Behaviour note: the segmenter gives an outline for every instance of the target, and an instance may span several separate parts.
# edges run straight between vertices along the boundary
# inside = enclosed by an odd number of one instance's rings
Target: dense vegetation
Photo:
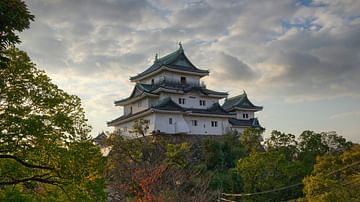
[[[44,72],[37,69],[25,52],[19,50],[14,46],[21,41],[15,33],[29,27],[30,22],[34,17],[30,15],[24,2],[17,0],[1,0],[0,5],[0,127],[0,201],[40,201],[44,200],[55,201],[101,201],[106,198],[105,187],[105,181],[102,176],[105,159],[101,154],[100,149],[94,145],[89,135],[90,127],[86,122],[83,109],[80,100],[77,96],[67,94],[51,82]]]
[[[295,199],[305,201],[360,201],[359,193],[360,189],[360,146],[352,143],[333,132],[327,133],[316,133],[312,131],[305,131],[296,139],[294,135],[273,131],[268,139],[263,140],[263,130],[249,129],[242,134],[232,133],[219,137],[160,136],[144,136],[147,127],[146,122],[140,120],[135,123],[133,131],[139,138],[127,139],[117,134],[110,134],[101,145],[112,149],[107,158],[101,155],[99,147],[94,144],[89,135],[90,127],[86,122],[80,99],[63,91],[53,84],[43,71],[37,69],[25,52],[15,47],[20,41],[16,33],[28,28],[34,17],[29,12],[24,2],[20,0],[1,0],[0,5],[0,201],[106,201],[108,191],[108,199],[113,201],[283,201]]]
[[[310,131],[305,131],[296,139],[294,135],[273,131],[268,139],[262,140],[262,131],[254,129],[248,129],[242,134],[230,133],[220,138],[209,137],[203,138],[180,136],[167,137],[161,136],[143,137],[143,130],[144,126],[138,122],[135,127],[133,132],[139,136],[135,139],[126,139],[118,135],[110,135],[107,144],[113,148],[109,155],[106,170],[106,176],[109,180],[110,196],[115,200],[160,201],[214,201],[222,198],[226,200],[239,201],[280,201],[297,199],[313,201],[356,201],[360,199],[355,193],[359,188],[359,145],[354,145],[335,133],[317,133]],[[247,195],[233,195],[233,193],[251,193]]]

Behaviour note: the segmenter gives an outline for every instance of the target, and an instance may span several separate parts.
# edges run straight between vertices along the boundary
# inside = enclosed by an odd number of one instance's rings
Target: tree
[[[298,143],[295,138],[295,135],[282,133],[279,131],[273,130],[270,137],[265,142],[265,146],[268,151],[277,151],[285,155],[288,160],[291,160],[296,158],[298,154],[298,149],[297,147]]]
[[[111,134],[107,142],[112,149],[108,157],[107,166],[105,174],[109,183],[110,193],[110,198],[116,201],[124,201],[128,200],[137,201],[208,201],[214,199],[215,195],[209,189],[210,176],[202,168],[197,166],[191,159],[192,153],[191,147],[189,143],[172,143],[171,137],[166,138],[158,135],[146,136],[141,131],[147,128],[146,122],[139,120],[135,122],[133,131],[139,134],[134,138],[126,138],[118,134]]]
[[[298,183],[302,180],[303,176],[301,174],[302,165],[298,162],[289,161],[284,154],[276,151],[270,151],[266,152],[261,152],[251,153],[248,157],[238,160],[237,167],[238,173],[241,177],[243,182],[243,193],[252,193],[266,191],[293,184]],[[258,195],[250,196],[250,198],[241,198],[243,199],[247,199],[251,201],[280,201],[293,199],[301,196],[302,192],[301,187],[293,187],[293,188],[286,190],[269,193],[262,195]]]
[[[338,135],[334,132],[328,132],[316,133],[313,131],[304,131],[299,137],[298,142],[299,158],[304,164],[304,168],[308,174],[313,170],[313,166],[316,162],[316,158],[323,155],[328,154],[340,154],[347,149],[351,148],[352,143],[348,141],[343,137]]]
[[[201,142],[201,152],[202,156],[200,164],[206,167],[207,172],[212,176],[210,182],[210,189],[225,192],[238,192],[242,190],[242,181],[235,168],[238,159],[244,157],[246,153],[244,146],[240,142],[239,138],[239,134],[235,131],[236,132],[230,132],[221,137],[215,138],[207,138]]]
[[[308,201],[359,201],[360,199],[359,195],[360,187],[360,145],[354,145],[351,150],[346,151],[342,154],[340,156],[336,155],[325,155],[317,158],[312,174],[304,179],[304,192]]]
[[[30,14],[26,5],[23,1],[19,0],[2,0],[0,3],[0,67],[4,66],[7,59],[4,55],[3,51],[8,47],[12,45],[20,43],[20,40],[15,31],[20,32],[30,27],[30,21],[34,20],[34,16]]]
[[[20,43],[20,39],[15,33],[16,31],[20,32],[30,27],[30,21],[34,21],[34,16],[30,14],[26,5],[23,1],[19,0],[2,0],[0,3],[0,45],[1,49],[5,49],[5,47],[15,44]]]
[[[264,131],[263,129],[249,128],[247,128],[240,136],[240,143],[244,146],[247,153],[247,154],[264,151],[264,149],[261,143],[263,140],[262,134]]]
[[[103,189],[104,183],[102,176],[102,167],[105,163],[99,149],[92,142],[89,136],[90,126],[86,124],[86,120],[80,99],[76,96],[68,94],[54,85],[44,72],[37,69],[25,52],[12,47],[4,51],[4,55],[9,59],[6,63],[6,68],[0,69],[0,184],[0,192],[9,190],[9,186],[23,194],[28,194],[35,197],[45,197],[52,192],[58,193],[65,197],[75,200],[89,201],[94,200],[103,200],[105,196]],[[33,190],[43,190],[38,192]]]

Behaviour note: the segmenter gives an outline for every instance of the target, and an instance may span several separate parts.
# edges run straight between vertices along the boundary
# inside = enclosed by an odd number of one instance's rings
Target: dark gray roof
[[[98,134],[98,136],[97,136],[93,139],[96,145],[99,145],[103,143],[103,141],[107,138],[107,134],[106,136],[105,132],[101,132],[103,133]]]
[[[251,127],[258,128],[262,128],[262,127],[259,122],[257,118],[252,118],[248,120],[237,119],[235,118],[230,118],[229,121],[230,124],[234,126],[245,127]]]
[[[206,109],[192,108],[186,108],[182,107],[173,101],[170,97],[167,97],[162,99],[151,108],[153,108],[162,110],[177,111],[183,111],[195,113],[206,114],[228,115],[229,115],[229,112],[228,112],[221,107],[218,103],[215,103],[210,107]]]
[[[109,125],[122,120],[126,119],[131,117],[142,113],[151,109],[149,108],[135,113],[130,113],[126,115],[123,115],[115,119],[108,122],[106,123]]]
[[[222,107],[226,110],[229,111],[233,110],[236,107],[241,108],[258,110],[262,110],[263,107],[254,105],[248,98],[246,92],[245,92],[242,94],[241,95],[226,99]]]
[[[161,110],[176,111],[184,111],[184,110],[181,106],[176,103],[169,97],[164,97],[166,98],[161,99],[150,108],[152,108]]]
[[[187,58],[181,45],[180,45],[179,49],[165,56],[158,59],[155,59],[154,64],[152,65],[147,69],[143,72],[137,75],[130,78],[130,80],[133,80],[139,78],[157,70],[162,66],[165,66],[169,68],[179,70],[192,72],[208,74],[210,72],[207,70],[203,70],[199,69],[192,64],[188,58]]]
[[[186,85],[176,83],[166,82],[167,81],[160,83],[156,89],[153,90],[155,90],[160,87],[171,90],[180,90],[185,92],[186,93],[192,91],[198,91],[205,95],[209,95],[209,94],[225,96],[229,94],[226,92],[221,92],[208,89],[207,88],[202,86]]]
[[[206,109],[191,108],[187,108],[186,111],[191,111],[193,113],[211,114],[226,115],[230,115],[230,113],[223,109],[218,103],[214,103],[212,106]]]
[[[128,98],[127,96],[127,98],[116,101],[115,100],[115,104],[129,100],[134,97],[137,97],[143,94],[144,92],[152,94],[151,92],[154,90],[155,90],[155,86],[148,84],[144,84],[136,83],[136,84],[132,92]]]
[[[151,109],[155,109],[162,110],[171,111],[188,112],[202,114],[223,115],[230,115],[230,113],[225,110],[217,103],[214,104],[210,107],[206,109],[188,108],[184,108],[179,105],[173,101],[170,97],[166,97],[161,99],[152,106],[150,108],[137,112],[133,114],[131,113],[127,115],[120,116],[120,117],[108,122],[108,125],[131,117],[142,113]]]
[[[191,91],[197,91],[205,95],[214,94],[212,95],[226,96],[229,94],[225,92],[220,92],[208,89],[205,88],[205,87],[189,85],[182,85],[177,83],[173,83],[167,82],[163,82],[155,85],[147,84],[143,84],[137,83],[134,88],[130,96],[127,98],[121,100],[115,101],[115,104],[129,100],[134,97],[141,96],[144,92],[155,95],[160,94],[158,93],[154,93],[154,91],[160,88],[164,88],[170,90],[179,90],[183,91],[187,93]]]

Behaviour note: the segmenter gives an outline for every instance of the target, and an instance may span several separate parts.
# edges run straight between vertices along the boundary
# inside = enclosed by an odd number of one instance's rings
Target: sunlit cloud
[[[81,97],[90,122],[94,127],[93,134],[110,129],[106,127],[106,122],[121,114],[121,109],[113,106],[113,100],[127,97],[133,86],[128,79],[147,68],[152,63],[156,53],[163,55],[175,50],[179,41],[181,41],[190,60],[199,67],[210,70],[210,77],[205,79],[208,87],[217,90],[228,91],[232,96],[245,90],[249,92],[254,99],[264,103],[264,117],[272,117],[273,109],[267,109],[267,104],[276,98],[287,107],[296,107],[307,103],[332,100],[347,97],[359,99],[360,93],[360,20],[359,16],[360,2],[356,0],[327,1],[323,0],[305,1],[278,0],[274,1],[227,1],[207,0],[203,1],[125,0],[114,1],[84,0],[75,1],[63,0],[52,1],[34,0],[26,2],[36,18],[30,29],[21,34],[22,43],[21,48],[27,51],[38,67],[45,70],[60,87]],[[346,131],[339,132],[354,134],[354,130],[360,130],[356,125]],[[309,117],[309,129],[317,121]],[[286,117],[281,120],[286,125]],[[292,130],[284,126],[283,130]]]

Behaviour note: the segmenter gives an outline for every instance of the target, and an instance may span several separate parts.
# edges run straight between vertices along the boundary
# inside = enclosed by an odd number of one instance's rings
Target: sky
[[[140,73],[152,64],[156,53],[163,56],[177,49],[180,40],[187,56],[198,68],[210,70],[210,75],[203,79],[209,89],[229,92],[230,97],[240,94],[245,90],[254,104],[264,106],[264,110],[256,114],[262,125],[266,128],[265,137],[275,130],[298,135],[305,130],[320,132],[334,131],[352,141],[360,143],[360,0],[354,0],[183,0],[50,0],[25,0],[30,12],[36,16],[31,28],[19,34],[23,43],[19,47],[28,53],[39,69],[45,70],[55,84],[66,91],[80,97],[88,119],[93,128],[92,135],[95,136],[102,131],[112,131],[105,123],[122,115],[122,107],[114,107],[114,101],[129,96],[134,84],[129,81],[129,77]]]

